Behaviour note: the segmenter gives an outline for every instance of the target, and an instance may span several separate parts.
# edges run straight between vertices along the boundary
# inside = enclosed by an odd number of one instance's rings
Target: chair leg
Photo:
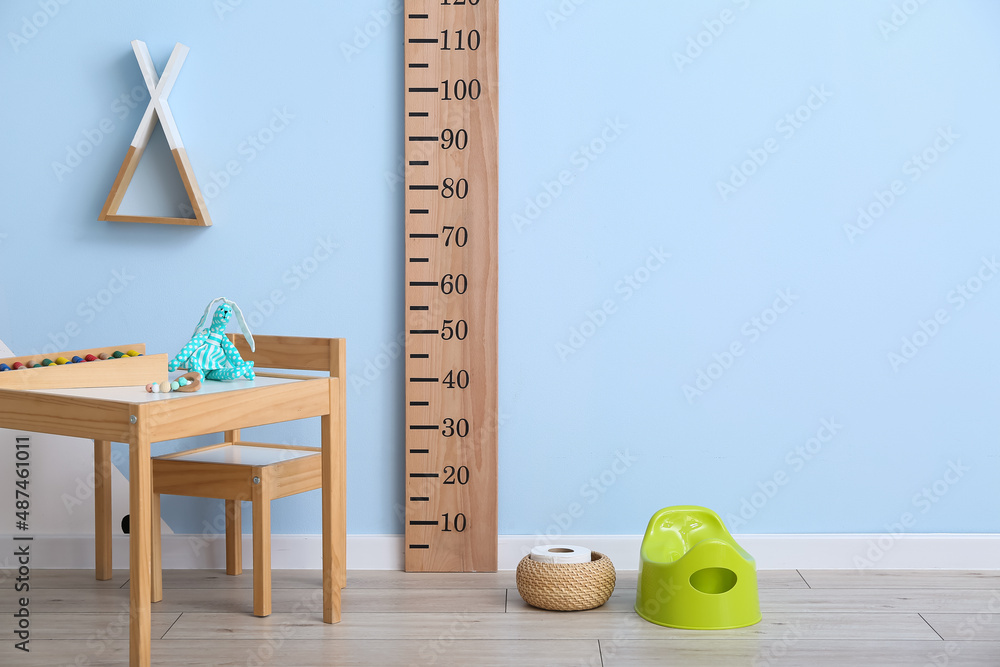
[[[242,534],[241,501],[226,499],[225,504],[226,544],[226,571],[228,575],[240,575],[242,571]]]
[[[163,596],[162,573],[162,547],[161,524],[161,495],[153,492],[151,507],[151,602],[160,602]]]
[[[253,536],[253,585],[254,615],[260,617],[269,616],[271,612],[271,570],[270,489],[266,472],[262,469],[258,477],[260,482],[253,485],[252,496]]]
[[[240,499],[232,500],[226,499],[226,569],[227,575],[236,576],[242,574],[242,532],[241,503]],[[224,441],[236,444],[240,441],[240,429],[233,429],[222,432]]]
[[[94,440],[94,447],[95,544],[96,565],[95,572],[96,579],[102,581],[110,580],[112,576],[112,514],[110,441]]]

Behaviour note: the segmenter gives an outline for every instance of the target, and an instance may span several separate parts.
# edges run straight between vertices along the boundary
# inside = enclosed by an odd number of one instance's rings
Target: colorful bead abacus
[[[150,377],[166,377],[168,361],[166,354],[146,354],[146,347],[142,342],[72,350],[52,351],[48,356],[34,355],[0,358],[0,390],[23,390],[122,387],[142,387]],[[105,360],[119,360],[114,363],[94,363]]]
[[[144,356],[136,350],[129,350],[125,352],[117,351],[110,353],[102,353],[96,356],[92,354],[88,354],[82,358],[78,355],[74,355],[71,359],[61,356],[57,357],[54,361],[48,358],[44,358],[40,361],[29,360],[25,362],[16,362],[11,366],[5,363],[0,363],[0,372],[33,368],[38,367],[46,367],[55,365],[60,366],[68,364],[82,363],[127,357],[131,357]]]

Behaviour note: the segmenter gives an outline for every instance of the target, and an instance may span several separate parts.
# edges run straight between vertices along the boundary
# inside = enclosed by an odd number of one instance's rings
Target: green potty
[[[650,520],[641,547],[639,576],[635,611],[646,620],[659,625],[685,629],[729,629],[753,625],[761,620],[754,558],[737,544],[715,512],[707,508],[695,506],[675,506],[660,510]]]

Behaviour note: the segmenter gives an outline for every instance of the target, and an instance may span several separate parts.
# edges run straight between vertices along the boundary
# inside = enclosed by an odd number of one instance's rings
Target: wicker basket
[[[601,606],[609,599],[615,587],[616,577],[614,566],[608,557],[598,552],[592,552],[592,562],[575,564],[553,564],[534,561],[527,555],[520,562],[516,571],[516,581],[519,594],[529,605],[543,609],[559,611],[587,610]]]

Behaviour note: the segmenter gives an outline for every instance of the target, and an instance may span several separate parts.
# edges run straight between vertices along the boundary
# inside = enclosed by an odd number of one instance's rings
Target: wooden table
[[[324,622],[333,623],[340,621],[340,592],[346,581],[345,442],[340,427],[343,417],[340,379],[328,377],[301,379],[258,376],[255,381],[206,382],[198,393],[149,394],[141,387],[27,390],[0,389],[0,427],[12,429],[94,439],[97,471],[97,579],[108,579],[111,575],[110,490],[109,473],[111,441],[129,444],[130,520],[130,666],[137,667],[151,666],[151,603],[160,593],[152,591],[151,560],[151,445],[155,442],[317,416],[321,417],[323,482],[322,511]]]

